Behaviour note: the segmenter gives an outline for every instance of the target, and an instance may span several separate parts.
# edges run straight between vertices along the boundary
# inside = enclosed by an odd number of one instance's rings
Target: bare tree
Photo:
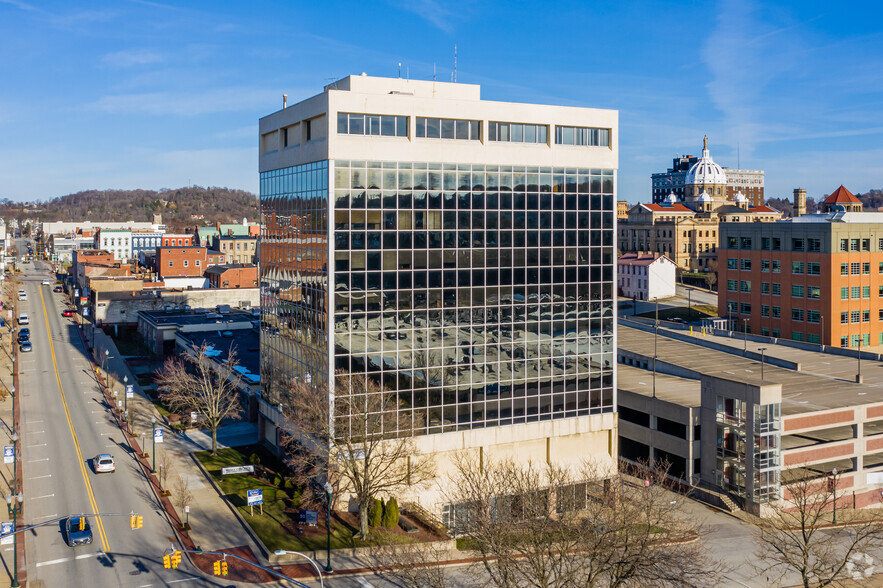
[[[720,564],[711,560],[702,549],[699,541],[701,526],[680,511],[678,496],[670,492],[671,487],[664,469],[642,472],[652,483],[646,486],[633,478],[607,472],[596,465],[587,463],[578,471],[552,465],[518,464],[511,461],[493,462],[471,454],[461,454],[456,460],[456,473],[446,492],[446,499],[452,503],[452,522],[454,529],[474,547],[480,562],[474,569],[476,583],[489,583],[501,588],[529,585],[544,588],[641,585],[662,586],[709,585],[723,572]]]
[[[707,267],[708,271],[705,275],[705,281],[709,290],[714,290],[717,280],[718,262],[714,260],[709,260],[707,263]]]
[[[821,587],[861,575],[861,571],[855,569],[855,563],[864,557],[867,550],[883,547],[883,516],[876,510],[839,512],[840,523],[848,523],[848,528],[839,531],[833,527],[834,501],[837,489],[837,475],[820,477],[810,469],[798,468],[783,479],[784,500],[768,505],[770,516],[756,520],[757,569],[780,578],[790,572],[798,572],[803,586]]]
[[[176,474],[173,483],[174,487],[173,498],[175,505],[179,510],[179,512],[183,512],[187,506],[191,504],[194,498],[193,494],[190,490],[188,482],[180,474]]]
[[[157,457],[159,458],[158,479],[161,492],[167,492],[167,480],[172,470],[174,469],[171,462],[171,454],[166,448],[161,448],[157,453]]]
[[[289,415],[291,429],[299,433],[288,447],[290,463],[303,479],[338,481],[338,492],[349,492],[354,495],[359,507],[359,537],[366,540],[369,534],[368,514],[372,500],[379,496],[388,496],[409,488],[423,485],[435,475],[434,463],[419,452],[412,438],[413,424],[411,410],[402,410],[395,392],[383,390],[377,382],[363,375],[355,376],[339,373],[335,379],[333,401],[326,391],[304,382],[294,382],[292,389],[298,408]],[[334,418],[329,418],[329,404],[333,402]]]
[[[226,418],[237,418],[243,413],[238,389],[243,376],[235,369],[239,366],[232,345],[226,362],[216,362],[210,357],[208,345],[204,343],[192,353],[186,352],[178,357],[167,359],[162,368],[156,372],[155,380],[159,389],[166,389],[160,396],[173,411],[187,413],[194,411],[203,415],[207,427],[211,432],[212,443],[211,450],[212,455],[217,455],[217,429]]]
[[[389,536],[386,530],[378,530],[375,536],[376,546],[370,553],[372,566],[376,573],[392,580],[395,584],[408,588],[449,588],[459,585],[446,575],[443,563],[450,558],[450,553],[441,547],[445,542],[433,542],[418,544],[404,544]]]

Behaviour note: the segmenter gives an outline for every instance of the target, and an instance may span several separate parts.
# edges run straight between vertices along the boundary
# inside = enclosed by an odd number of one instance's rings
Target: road
[[[59,522],[25,532],[28,580],[31,586],[117,586],[214,585],[214,581],[203,577],[185,561],[178,570],[163,569],[162,553],[172,547],[173,533],[127,443],[124,435],[115,423],[101,393],[73,319],[61,317],[64,306],[61,294],[52,292],[52,286],[40,283],[50,277],[48,263],[25,264],[21,280],[29,300],[19,303],[19,310],[29,313],[33,352],[19,354],[21,418],[20,445],[23,469],[24,523],[32,525],[79,513],[101,513],[90,518],[95,541],[90,545],[72,548],[67,545]],[[104,451],[115,456],[116,473],[96,475],[91,468],[91,458]],[[143,529],[131,530],[128,514],[133,511],[144,515]]]

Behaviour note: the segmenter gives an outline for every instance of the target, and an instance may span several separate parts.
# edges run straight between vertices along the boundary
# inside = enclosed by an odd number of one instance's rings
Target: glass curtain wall
[[[291,382],[305,381],[325,390],[328,384],[327,309],[328,305],[328,161],[314,163],[262,173],[260,181],[261,205],[261,238],[260,283],[262,332],[261,337],[261,371],[262,393],[265,400],[288,411],[298,407],[291,393]]]
[[[333,240],[334,369],[342,374],[364,374],[388,391],[396,391],[411,433],[425,434],[613,412],[614,170],[400,162],[334,161]]]

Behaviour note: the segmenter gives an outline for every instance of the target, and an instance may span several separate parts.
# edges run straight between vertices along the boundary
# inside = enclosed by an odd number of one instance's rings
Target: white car
[[[93,467],[96,473],[111,473],[115,471],[115,464],[113,456],[109,454],[100,454],[93,458]]]
[[[42,285],[51,285],[51,281],[47,279],[42,281]]]
[[[27,298],[27,294],[25,292],[21,291],[18,295],[18,299],[21,301],[25,301],[29,298]]]
[[[20,313],[18,320],[19,325],[24,325],[29,324],[29,318],[28,313]]]

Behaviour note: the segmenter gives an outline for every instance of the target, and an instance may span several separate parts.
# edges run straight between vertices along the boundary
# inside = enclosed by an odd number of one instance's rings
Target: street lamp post
[[[861,355],[862,341],[863,335],[860,334],[860,337],[858,343],[858,348],[857,361],[858,363],[856,379],[856,383],[862,383],[863,381],[861,370]]]
[[[155,433],[156,420],[155,416],[151,418],[152,427],[151,430],[153,438],[152,455],[152,464],[151,473],[155,473],[156,469],[155,468],[156,444],[156,431]]]
[[[15,497],[11,494],[6,495],[8,513],[13,519],[13,532],[15,532],[17,525],[17,515],[21,512],[24,495],[20,492]],[[14,565],[13,579],[11,584],[11,588],[16,588],[20,586],[18,580],[17,535],[13,535]]]
[[[105,352],[102,370],[104,372],[105,382],[105,387],[109,386],[109,379],[107,371],[107,364],[109,357],[109,350],[106,349]]]
[[[761,354],[761,380],[764,380],[764,373],[765,355],[766,347],[759,347],[758,350]]]
[[[833,497],[833,524],[837,525],[836,508],[836,501],[837,497],[836,495],[837,475],[838,471],[837,468],[833,468],[831,473],[832,477],[831,484],[830,484]]]
[[[325,569],[327,573],[332,571],[330,560],[331,530],[330,525],[330,516],[332,500],[333,487],[327,480],[324,485],[324,489],[326,493],[327,502],[326,515],[326,528],[327,532],[326,555],[326,564]]]
[[[128,379],[127,375],[123,377],[124,391],[124,410],[126,425],[128,431],[128,415],[127,402],[128,396],[127,383]]]

